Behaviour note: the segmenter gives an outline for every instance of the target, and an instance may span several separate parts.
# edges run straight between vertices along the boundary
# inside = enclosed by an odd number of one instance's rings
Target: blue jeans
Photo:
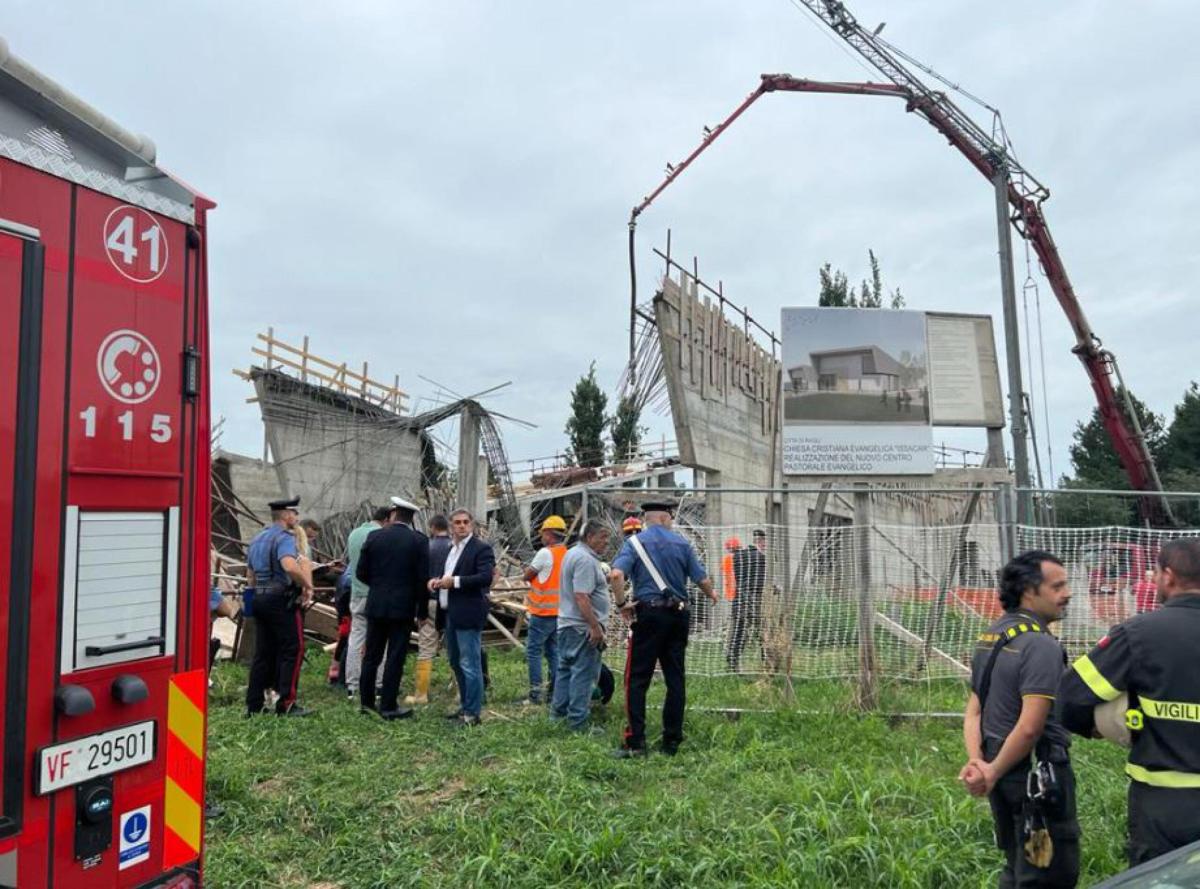
[[[483,676],[481,660],[481,630],[457,628],[448,622],[446,627],[445,638],[448,658],[454,672],[459,690],[461,709],[466,716],[478,717],[481,712],[483,696]]]
[[[557,617],[549,616],[530,615],[528,619],[526,650],[530,688],[530,700],[540,701],[543,689],[542,662],[543,652],[547,663],[552,687],[554,683],[557,669],[557,650],[556,639]]]
[[[574,729],[583,729],[588,723],[593,690],[599,676],[601,660],[601,651],[589,642],[586,628],[569,626],[558,628],[558,663],[551,712],[551,719],[567,718],[569,726]]]

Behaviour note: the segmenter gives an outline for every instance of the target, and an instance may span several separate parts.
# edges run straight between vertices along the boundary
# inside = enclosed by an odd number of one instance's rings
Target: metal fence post
[[[998,483],[994,493],[996,518],[1000,552],[1001,565],[1005,564],[1014,556],[1014,527],[1015,517],[1010,507],[1011,501],[1011,486],[1007,483]]]
[[[776,567],[782,569],[779,575],[781,579],[780,588],[786,590],[790,593],[788,579],[792,576],[791,569],[793,552],[792,527],[792,522],[790,514],[789,491],[788,481],[784,480],[781,485],[780,529],[775,533],[783,539],[775,544],[774,548],[777,554],[776,559]]]
[[[588,488],[584,487],[581,491],[581,509],[580,507],[581,519],[579,524],[580,532],[582,534],[582,529],[589,519],[589,499]]]
[[[872,574],[870,549],[871,535],[871,521],[870,492],[866,484],[856,484],[854,494],[854,517],[857,554],[858,608],[859,658],[860,669],[858,703],[861,709],[874,710],[877,704],[876,673],[876,661],[874,641],[874,611],[871,578]]]

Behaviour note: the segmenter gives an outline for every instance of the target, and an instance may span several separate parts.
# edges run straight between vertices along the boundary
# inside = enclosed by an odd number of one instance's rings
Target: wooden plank
[[[525,646],[492,614],[489,612],[487,616],[490,623],[507,639],[518,649],[524,650]]]
[[[256,354],[267,357],[273,362],[286,363],[278,351],[282,351],[301,358],[301,362],[287,365],[296,369],[306,370],[309,364],[319,365],[336,372],[334,376],[341,376],[344,381],[352,380],[356,383],[366,382],[370,386],[374,386],[386,393],[391,388],[398,388],[398,375],[396,379],[396,387],[391,387],[380,381],[371,379],[365,372],[369,367],[364,361],[364,373],[360,374],[349,370],[345,362],[337,363],[321,357],[308,351],[308,337],[304,337],[305,347],[301,349],[276,339],[272,335],[256,334],[257,339],[267,344],[267,351],[255,347],[252,351]],[[316,370],[309,370],[310,373],[317,374]],[[401,394],[408,395],[402,389]]]
[[[881,612],[875,612],[875,624],[896,638],[916,648],[921,648],[924,644],[924,640]],[[969,666],[959,661],[937,647],[930,646],[929,653],[933,659],[938,661],[949,667],[960,676],[970,676],[971,670]]]

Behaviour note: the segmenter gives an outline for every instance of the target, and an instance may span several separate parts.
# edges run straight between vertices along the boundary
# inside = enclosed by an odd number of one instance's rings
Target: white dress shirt
[[[448,554],[444,570],[444,576],[453,576],[455,589],[460,588],[460,577],[452,575],[462,552],[472,535],[468,535],[460,541],[454,542]],[[448,608],[448,590],[442,589],[439,596],[439,607],[444,610]]]

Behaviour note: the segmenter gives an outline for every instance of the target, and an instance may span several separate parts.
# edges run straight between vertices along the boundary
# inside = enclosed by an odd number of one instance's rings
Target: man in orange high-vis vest
[[[567,525],[561,516],[552,515],[543,521],[540,531],[542,545],[523,575],[531,588],[526,601],[528,612],[528,625],[526,643],[526,654],[530,686],[529,697],[523,702],[531,704],[540,704],[549,699],[544,695],[542,676],[542,659],[544,655],[548,667],[551,695],[557,666],[557,647],[556,640],[561,566],[566,550]]]

